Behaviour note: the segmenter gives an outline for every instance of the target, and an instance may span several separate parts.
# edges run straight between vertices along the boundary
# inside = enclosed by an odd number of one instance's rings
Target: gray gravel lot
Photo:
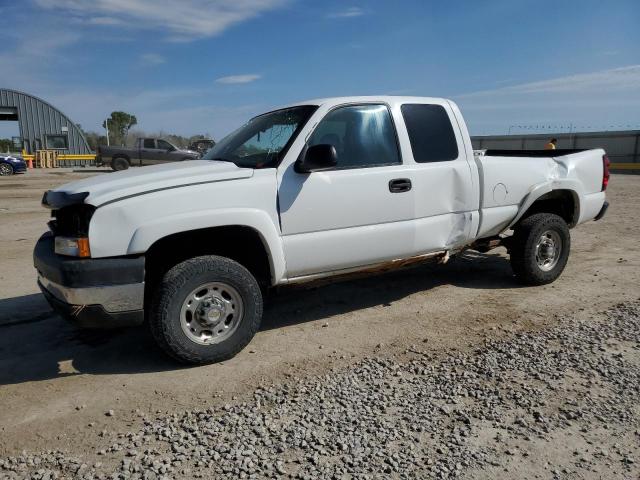
[[[150,418],[141,413],[143,428],[133,432],[96,432],[102,446],[96,451],[75,458],[59,451],[26,453],[0,459],[0,478],[281,478],[640,478],[640,301],[622,304],[582,321],[570,315],[560,319],[556,327],[536,332],[518,333],[503,341],[487,339],[484,345],[466,353],[454,352],[441,355],[421,352],[421,345],[414,345],[402,354],[366,358],[349,367],[336,368],[323,375],[258,388],[250,395],[231,403]]]

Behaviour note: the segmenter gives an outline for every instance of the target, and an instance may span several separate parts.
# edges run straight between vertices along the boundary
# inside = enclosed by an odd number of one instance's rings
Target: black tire
[[[128,160],[126,158],[122,157],[116,157],[112,159],[111,166],[114,171],[120,171],[128,169],[130,165]]]
[[[183,262],[170,269],[163,277],[152,300],[149,324],[154,339],[165,352],[178,361],[191,364],[204,364],[218,362],[232,358],[250,342],[260,326],[263,308],[262,295],[257,281],[247,269],[238,263],[225,257],[213,256],[201,256]],[[243,312],[235,329],[230,336],[219,343],[205,345],[199,344],[188,337],[182,326],[181,310],[190,293],[201,286],[211,282],[222,282],[234,288],[242,300],[242,308]]]
[[[7,163],[0,163],[0,176],[10,176],[14,174],[14,171],[13,166]]]
[[[510,247],[510,260],[513,271],[520,282],[527,285],[542,285],[550,283],[556,280],[565,268],[570,254],[570,234],[569,229],[565,221],[557,215],[548,213],[539,213],[526,218],[515,228]],[[551,239],[551,244],[545,243],[538,245],[543,238],[543,234],[547,242]],[[547,252],[556,251],[551,260]],[[560,246],[559,251],[555,250],[558,242]]]

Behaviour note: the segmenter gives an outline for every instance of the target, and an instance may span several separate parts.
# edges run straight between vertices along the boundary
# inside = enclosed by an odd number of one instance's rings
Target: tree
[[[95,151],[99,145],[106,145],[106,136],[100,133],[93,131],[86,131],[82,128],[81,124],[77,123],[76,125],[81,132],[84,136],[91,150]]]
[[[0,139],[0,153],[9,152],[14,149],[13,141],[10,139]]]
[[[99,145],[106,145],[106,135],[102,134],[92,131],[86,131],[88,132],[83,132],[88,144],[91,149],[95,151]]]
[[[102,124],[103,128],[108,127],[109,137],[112,141],[111,143],[123,145],[126,141],[128,133],[131,127],[137,124],[137,120],[135,115],[120,111],[114,111],[108,119]],[[106,123],[108,120],[108,125]]]

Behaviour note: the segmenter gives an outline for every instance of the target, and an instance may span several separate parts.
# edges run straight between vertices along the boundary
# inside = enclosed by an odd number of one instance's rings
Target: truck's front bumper
[[[80,259],[58,255],[54,251],[54,236],[46,233],[38,241],[34,250],[34,264],[38,272],[38,284],[52,308],[66,318],[79,326],[87,328],[108,328],[137,325],[144,321],[144,257],[126,257],[95,259]]]

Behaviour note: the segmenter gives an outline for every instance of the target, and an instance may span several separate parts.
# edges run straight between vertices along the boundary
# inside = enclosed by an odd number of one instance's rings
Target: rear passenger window
[[[335,147],[337,154],[337,169],[357,168],[396,164],[401,163],[397,143],[395,129],[388,108],[384,105],[366,104],[340,107],[328,113],[320,122],[308,141],[309,146],[320,144],[329,144]]]
[[[408,132],[415,162],[423,163],[455,160],[459,155],[455,135],[447,111],[440,105],[418,104],[404,104],[401,108],[402,113]]]
[[[144,139],[143,144],[143,148],[150,149],[154,149],[156,148],[154,139]]]

